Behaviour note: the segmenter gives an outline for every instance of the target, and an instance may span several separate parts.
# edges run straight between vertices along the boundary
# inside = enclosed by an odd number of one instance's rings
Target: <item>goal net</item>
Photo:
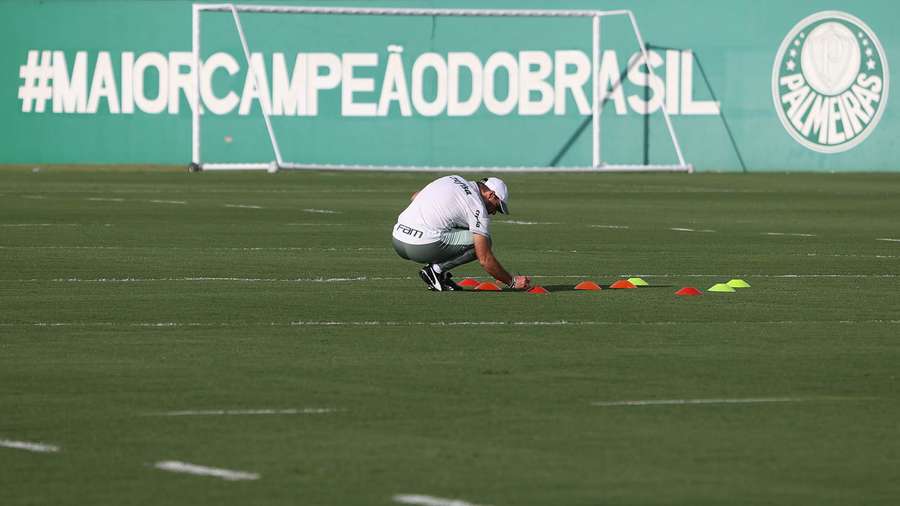
[[[648,94],[656,77],[640,30],[632,11],[479,9],[362,8],[221,4],[193,4],[192,33],[194,86],[192,128],[192,170],[276,170],[281,169],[445,171],[692,171],[684,157],[662,93]],[[621,106],[626,97],[630,104],[645,104],[645,111],[623,113]]]

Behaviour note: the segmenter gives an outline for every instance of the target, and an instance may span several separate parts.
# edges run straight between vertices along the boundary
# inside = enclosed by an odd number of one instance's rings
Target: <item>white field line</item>
[[[55,453],[60,451],[60,447],[53,445],[32,442],[18,441],[4,439],[0,439],[0,447],[23,450],[41,453]]]
[[[146,278],[133,277],[112,278],[76,278],[78,277],[42,279],[37,278],[0,280],[6,283],[144,283],[167,282],[231,282],[254,283],[345,283],[377,281],[404,281],[419,278],[411,276],[385,277],[370,277],[366,276],[350,277],[273,278],[199,276],[195,277]],[[613,274],[548,275],[534,275],[532,279],[604,279],[637,276],[651,278],[730,278],[805,279],[891,279],[900,278],[900,274],[767,274],[751,273],[705,274],[690,273],[686,274],[663,273],[659,274],[633,273]]]
[[[876,319],[866,320],[768,320],[764,321],[746,320],[719,321],[711,322],[707,320],[663,321],[574,321],[563,320],[553,321],[442,321],[338,320],[306,320],[271,322],[258,321],[214,322],[16,322],[0,322],[0,328],[42,327],[47,328],[120,328],[124,327],[141,328],[203,328],[292,327],[480,327],[536,327],[641,326],[707,325],[711,323],[727,325],[756,325],[783,326],[809,324],[850,325],[876,324],[883,325],[899,325],[900,320]]]
[[[35,283],[41,282],[60,283],[139,283],[162,282],[232,282],[255,283],[334,283],[364,281],[384,281],[407,280],[416,279],[412,277],[364,277],[342,278],[287,278],[283,279],[275,278],[214,277],[142,278],[129,277],[125,278],[66,278],[40,279],[0,280],[0,282],[12,282]]]
[[[255,205],[235,204],[225,204],[224,207],[231,208],[253,209],[263,209],[263,207]]]
[[[22,195],[22,198],[29,199],[42,200],[47,198],[46,196],[40,195]]]
[[[557,222],[532,222],[528,221],[508,220],[502,221],[496,221],[495,223],[501,224],[522,225],[557,225],[562,224]]]
[[[148,201],[152,203],[169,204],[184,205],[188,203],[186,201],[170,200],[157,200],[153,199],[155,200],[150,200]]]
[[[587,226],[590,228],[613,229],[627,229],[631,228],[629,226],[619,225],[603,225],[593,224]]]
[[[338,410],[330,408],[303,408],[301,409],[253,409],[237,410],[233,409],[221,410],[194,410],[172,411],[145,414],[144,416],[160,416],[171,417],[194,416],[234,416],[257,415],[295,415],[324,414],[337,412]]]
[[[827,254],[809,253],[804,256],[811,257],[818,257],[841,258],[860,258],[883,259],[900,259],[900,256],[886,255],[872,255],[850,254]]]
[[[899,278],[900,274],[893,274],[889,273],[881,274],[825,274],[821,273],[799,274],[774,274],[752,273],[725,273],[713,274],[691,273],[625,273],[611,274],[608,273],[604,274],[553,275],[533,275],[532,278],[563,279],[618,278],[634,276],[645,277],[672,278],[688,277],[705,278],[729,278],[740,277],[771,278],[775,279],[780,278],[846,278],[850,279],[863,278]]]
[[[892,242],[900,242],[900,239],[894,238],[878,238],[875,240],[879,241]]]
[[[92,198],[87,198],[86,200],[90,201],[109,202],[123,202],[126,200],[122,198],[106,198],[94,197]]]
[[[76,227],[82,225],[75,223],[19,223],[15,224],[9,223],[11,224],[0,224],[0,227],[44,227],[67,226]]]
[[[286,223],[285,226],[324,226],[328,227],[347,226],[346,224],[340,223],[327,223],[321,222],[323,223],[303,222],[296,222],[292,223]]]
[[[673,231],[686,232],[709,233],[713,233],[717,232],[715,230],[707,229],[701,229],[681,228],[670,228],[669,230]]]
[[[154,468],[177,473],[183,473],[202,476],[210,476],[230,481],[249,480],[255,480],[259,479],[260,475],[255,473],[202,466],[178,461],[162,461],[154,464]]]
[[[373,247],[358,247],[354,248],[348,247],[343,248],[333,247],[219,247],[191,248],[144,246],[135,246],[131,247],[117,246],[49,246],[0,246],[0,249],[33,250],[143,250],[200,251],[296,251],[319,252],[339,252],[344,251],[348,252],[359,251],[392,251],[392,248],[382,247],[377,248]],[[113,226],[110,224],[104,224],[104,226]]]
[[[400,494],[392,496],[395,503],[403,504],[425,506],[479,506],[477,505],[463,500],[455,499],[449,499],[424,495],[410,494]]]
[[[794,233],[772,232],[766,232],[761,235],[774,236],[779,236],[802,237],[816,237],[816,234],[800,233]]]
[[[308,213],[327,214],[339,214],[341,213],[337,211],[324,209],[306,208],[307,209],[303,209],[303,211]]]
[[[781,403],[820,402],[827,401],[831,402],[872,400],[877,399],[872,397],[762,397],[760,398],[682,399],[662,399],[640,400],[606,401],[592,402],[591,405],[601,407],[642,406],[699,405],[746,404]]]

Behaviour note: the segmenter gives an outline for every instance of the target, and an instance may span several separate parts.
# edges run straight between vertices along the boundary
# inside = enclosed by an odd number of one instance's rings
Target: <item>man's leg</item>
[[[466,229],[456,229],[442,235],[441,240],[442,247],[447,255],[444,260],[435,262],[438,273],[449,273],[450,270],[473,261],[477,258],[474,247],[474,241],[472,232]]]
[[[458,290],[459,288],[450,278],[449,270],[458,266],[475,260],[474,242],[471,232],[465,229],[456,229],[443,235],[440,241],[421,245],[414,245],[405,243],[394,238],[393,243],[395,249],[400,256],[406,259],[426,263],[420,272],[423,279],[432,290],[442,291],[447,290]]]

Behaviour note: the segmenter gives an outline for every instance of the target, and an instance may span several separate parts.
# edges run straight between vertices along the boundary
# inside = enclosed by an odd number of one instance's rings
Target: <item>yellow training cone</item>
[[[741,279],[733,279],[726,283],[729,287],[736,288],[747,288],[751,287],[751,285],[745,281]]]

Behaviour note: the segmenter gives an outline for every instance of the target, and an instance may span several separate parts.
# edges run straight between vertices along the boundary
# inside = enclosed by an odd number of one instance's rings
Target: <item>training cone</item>
[[[648,286],[650,285],[646,281],[641,278],[637,277],[633,277],[626,280],[629,282],[638,287],[643,286]]]
[[[635,284],[627,280],[618,280],[608,288],[615,289],[632,289],[636,288]]]
[[[536,286],[527,291],[527,293],[532,294],[549,294],[550,292],[541,286]]]
[[[458,283],[458,285],[463,287],[470,288],[478,286],[480,284],[478,281],[471,278],[465,278],[465,279]]]
[[[685,287],[674,293],[679,296],[697,296],[703,293],[695,287]]]
[[[583,281],[574,287],[575,290],[589,290],[594,291],[601,290],[601,287],[593,281]]]
[[[727,284],[723,283],[719,283],[711,287],[706,291],[711,292],[717,292],[722,293],[735,292],[736,290],[732,287]]]
[[[499,286],[492,282],[484,282],[479,284],[475,288],[475,290],[482,291],[502,291]]]
[[[731,287],[736,289],[741,288],[750,288],[751,286],[750,284],[745,281],[741,279],[733,279],[726,283],[726,284]]]

